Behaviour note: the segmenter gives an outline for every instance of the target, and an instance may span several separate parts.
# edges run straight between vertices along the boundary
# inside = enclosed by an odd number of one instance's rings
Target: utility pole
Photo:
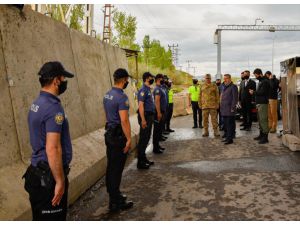
[[[192,60],[188,60],[186,61],[188,65],[187,69],[187,73],[189,73],[190,63],[191,61],[192,63]]]
[[[195,71],[197,67],[191,67],[193,70],[193,74],[195,78]]]
[[[171,45],[168,45],[170,52],[171,50],[172,56],[172,61],[176,68],[177,65],[177,63],[178,57],[177,59],[178,55],[178,44],[175,45],[175,44]]]
[[[112,37],[111,28],[111,20],[112,10],[110,9],[114,8],[114,6],[110,4],[105,4],[103,12],[104,12],[104,18],[103,35],[103,42],[110,43],[111,41],[111,35]]]

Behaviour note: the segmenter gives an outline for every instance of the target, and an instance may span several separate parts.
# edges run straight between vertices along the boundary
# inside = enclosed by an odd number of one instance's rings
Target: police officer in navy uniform
[[[164,82],[162,74],[157,74],[155,78],[156,86],[154,89],[153,93],[155,106],[154,123],[153,136],[153,151],[155,154],[159,154],[163,153],[164,148],[162,148],[159,144],[160,138],[162,137],[163,123],[163,118],[165,115],[167,107],[167,104],[166,95],[161,86]]]
[[[125,69],[119,68],[113,73],[114,81],[114,85],[111,90],[106,93],[103,100],[103,103],[106,115],[106,122],[105,143],[107,147],[107,152],[106,150],[107,158],[106,183],[107,191],[109,195],[109,208],[110,212],[115,212],[133,207],[133,202],[127,201],[127,197],[121,193],[120,188],[121,179],[128,152],[131,147],[131,131],[129,117],[129,103],[127,95],[123,91],[128,85],[129,74]]]
[[[155,163],[148,160],[145,153],[149,140],[150,140],[153,123],[154,117],[154,110],[155,108],[153,98],[150,87],[154,82],[154,76],[148,72],[143,73],[143,80],[144,84],[138,92],[138,120],[140,127],[140,136],[139,141],[137,146],[138,152],[138,158],[137,169],[147,169]]]
[[[32,103],[28,116],[28,120],[30,135],[30,141],[32,148],[31,164],[24,175],[25,181],[25,189],[29,194],[32,211],[33,220],[66,220],[67,210],[68,186],[68,180],[67,176],[69,172],[69,167],[72,157],[72,148],[68,121],[58,96],[65,92],[67,88],[67,82],[64,78],[72,78],[74,75],[66,71],[60,62],[46,62],[39,71],[39,81],[42,88],[38,98]]]
[[[166,110],[164,116],[162,119],[162,135],[160,139],[160,141],[164,141],[167,140],[168,137],[167,137],[163,135],[167,135],[171,133],[166,130],[166,120],[168,109],[168,105],[169,107],[168,103],[169,99],[168,101],[168,83],[169,79],[167,75],[163,75],[163,82],[161,86],[162,89],[164,93],[165,97],[164,100],[165,98]]]

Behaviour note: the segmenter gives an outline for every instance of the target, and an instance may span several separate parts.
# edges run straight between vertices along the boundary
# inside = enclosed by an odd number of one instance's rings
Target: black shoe
[[[159,149],[154,149],[153,152],[155,154],[162,154],[164,152]]]
[[[150,166],[151,165],[146,162],[138,162],[137,164],[137,168],[140,169],[149,169]]]
[[[227,140],[224,144],[226,145],[231,144],[233,144],[233,140]]]
[[[223,133],[222,138],[226,138],[226,135],[224,134]]]
[[[117,212],[121,210],[126,210],[132,208],[134,204],[132,201],[123,201],[125,202],[114,203],[110,203],[109,206],[109,211],[112,212]]]
[[[228,140],[226,138],[221,141],[223,142],[227,142]]]
[[[263,134],[261,139],[260,139],[258,143],[261,144],[265,144],[269,142],[268,139],[268,134]]]
[[[193,129],[198,128],[198,126],[194,126],[192,127]]]
[[[120,192],[119,199],[121,202],[125,202],[127,200],[127,196],[121,193]]]
[[[171,132],[175,132],[175,130],[169,128],[169,129],[166,130],[171,133]]]
[[[167,140],[167,139],[162,138],[158,141],[161,142],[163,142]]]
[[[167,131],[167,130],[162,133],[165,135],[169,135],[171,133]]]
[[[247,131],[251,131],[251,127],[248,127],[244,130]]]
[[[224,128],[222,127],[219,128],[220,131],[224,131]]]
[[[165,151],[165,148],[160,146],[159,145],[159,149],[163,151],[164,149]]]
[[[201,125],[198,127],[201,129],[204,127]]]
[[[246,130],[248,128],[244,127],[242,128],[239,129],[241,130]]]
[[[154,162],[147,159],[144,161],[151,166],[152,165],[154,165]]]
[[[240,126],[245,126],[245,123],[241,123]]]

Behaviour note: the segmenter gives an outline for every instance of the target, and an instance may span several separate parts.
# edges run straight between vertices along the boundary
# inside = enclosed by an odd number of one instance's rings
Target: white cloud
[[[138,24],[137,35],[137,42],[141,45],[144,35],[150,35],[151,38],[159,39],[166,48],[168,44],[179,44],[180,52],[179,61],[185,71],[187,65],[186,60],[192,60],[191,66],[197,66],[196,75],[201,75],[205,73],[215,74],[217,65],[216,61],[217,55],[217,49],[213,42],[213,35],[217,25],[224,24],[254,24],[255,19],[259,17],[264,18],[264,24],[278,24],[297,25],[300,21],[300,5],[140,5],[134,4],[132,5],[115,5],[119,9],[137,17]],[[275,38],[274,47],[274,73],[279,74],[279,63],[283,60],[300,54],[300,32],[277,32],[273,33],[265,32],[248,32],[222,31],[222,72],[235,75],[239,75],[241,70],[248,69],[253,70],[257,67],[261,67],[264,71],[272,69],[272,50],[273,38]],[[103,14],[101,10],[102,5],[95,5],[95,26],[97,33],[101,33],[103,28]],[[192,68],[189,72],[193,72]]]

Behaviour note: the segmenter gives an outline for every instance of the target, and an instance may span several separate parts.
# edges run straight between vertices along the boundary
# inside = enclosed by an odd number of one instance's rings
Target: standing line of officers
[[[68,78],[73,78],[74,74],[67,71],[59,61],[52,61],[44,64],[38,73],[38,77],[41,87],[40,94],[33,102],[29,110],[28,119],[30,142],[32,148],[31,163],[23,176],[25,180],[24,188],[28,193],[32,211],[32,220],[43,221],[67,220],[67,205],[69,183],[68,179],[73,153],[68,120],[60,100],[59,96],[67,90]],[[109,212],[115,212],[132,208],[134,204],[120,190],[121,179],[128,153],[131,148],[131,129],[129,117],[130,104],[127,96],[124,92],[129,83],[130,76],[126,69],[120,68],[113,73],[114,84],[111,90],[106,93],[103,99],[106,121],[104,138],[105,138],[107,160],[106,177],[106,186],[109,197]],[[165,149],[158,143],[167,139],[166,135],[174,131],[169,127],[173,112],[173,94],[172,83],[166,75],[158,74],[154,76],[147,71],[143,76],[143,85],[138,92],[138,120],[140,127],[140,136],[137,148],[138,152],[137,169],[147,169],[155,163],[146,158],[146,149],[151,136],[152,127],[154,123],[153,136],[153,153],[162,154]],[[152,94],[150,87],[155,81],[155,87]]]
[[[231,80],[231,74],[225,74],[223,83],[219,78],[215,82],[211,82],[211,75],[206,73],[203,84],[198,85],[198,79],[193,79],[193,85],[189,87],[189,101],[193,111],[193,120],[194,124],[193,128],[203,128],[202,137],[209,137],[209,116],[210,116],[214,134],[215,137],[220,137],[219,130],[225,132],[222,136],[224,144],[232,144],[236,134],[236,124],[235,120],[237,109],[241,109],[243,120],[240,130],[251,131],[253,116],[253,112],[256,108],[260,131],[258,136],[254,138],[260,144],[264,144],[268,143],[268,133],[276,133],[277,129],[278,115],[278,94],[280,91],[280,82],[269,70],[263,75],[262,70],[258,68],[252,72],[259,84],[250,78],[250,71],[246,70],[241,73],[241,81],[238,88]]]
[[[69,183],[68,179],[73,153],[68,120],[60,100],[59,96],[67,90],[68,78],[73,78],[74,74],[67,71],[59,61],[45,63],[37,74],[41,87],[40,95],[33,102],[29,110],[28,119],[30,142],[32,148],[31,163],[23,176],[25,180],[25,189],[28,193],[32,211],[32,220],[66,220],[67,212],[67,205]],[[231,74],[225,74],[223,84],[220,79],[213,83],[210,74],[205,74],[205,83],[199,87],[195,79],[193,85],[189,90],[191,103],[194,113],[194,128],[202,127],[202,117],[204,131],[202,136],[209,137],[209,125],[208,118],[211,117],[215,137],[219,136],[217,117],[219,113],[219,124],[224,132],[223,136],[225,144],[232,144],[235,136],[235,115],[239,99],[244,111],[244,130],[249,130],[252,122],[248,105],[255,98],[260,130],[259,136],[255,138],[261,144],[268,143],[268,133],[276,131],[277,122],[274,111],[276,104],[275,86],[277,85],[271,73],[267,73],[263,76],[261,69],[255,69],[253,73],[259,81],[257,88],[249,77],[251,72],[245,71],[239,94],[237,86],[231,82]],[[130,104],[127,96],[124,92],[129,83],[130,76],[125,69],[119,68],[113,73],[114,83],[113,88],[104,95],[103,102],[106,117],[105,138],[107,160],[106,177],[106,186],[109,197],[109,212],[115,212],[132,208],[133,204],[120,190],[121,179],[128,153],[131,148],[131,129],[129,117],[129,110]],[[158,74],[154,77],[151,73],[147,72],[143,74],[143,85],[138,92],[138,119],[140,126],[140,138],[137,146],[138,152],[137,169],[147,169],[155,163],[146,158],[146,149],[151,136],[152,127],[154,123],[153,136],[153,153],[162,154],[164,149],[159,143],[167,139],[166,135],[175,130],[169,129],[173,111],[173,96],[172,83],[166,75]],[[155,83],[155,87],[152,94],[150,86]],[[197,113],[200,117],[197,122]]]

